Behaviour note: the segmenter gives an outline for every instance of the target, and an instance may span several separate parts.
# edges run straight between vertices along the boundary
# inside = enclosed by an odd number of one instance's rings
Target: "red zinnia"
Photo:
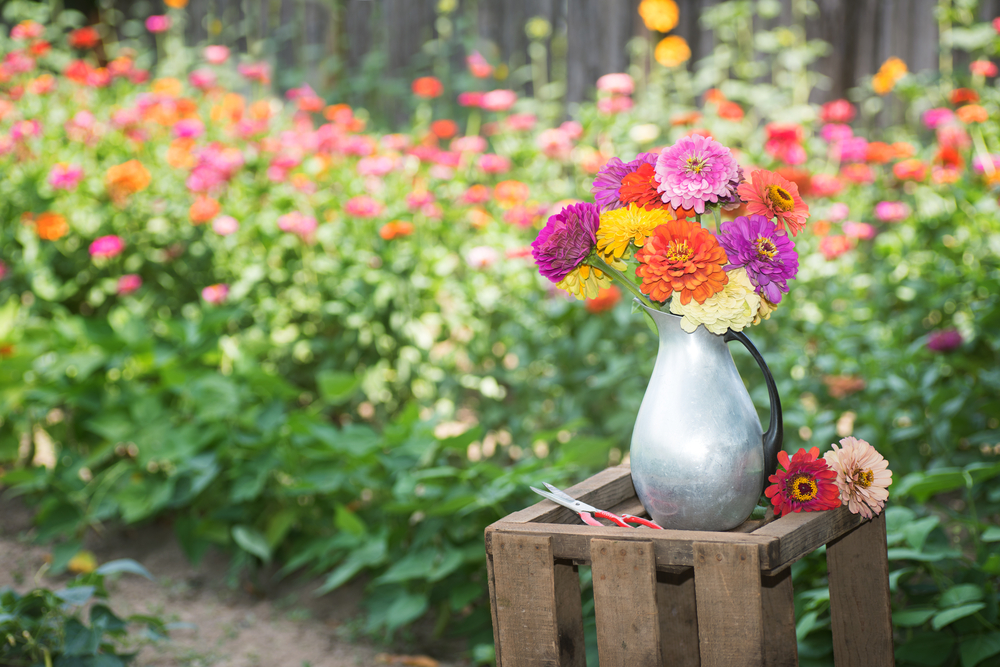
[[[92,26],[87,26],[73,31],[68,35],[68,43],[72,48],[87,49],[94,48],[100,40],[99,32]]]
[[[796,184],[775,173],[764,170],[756,170],[750,173],[750,178],[739,185],[737,189],[740,198],[748,203],[748,211],[752,214],[762,215],[770,219],[774,218],[779,229],[787,229],[794,236],[802,229],[809,214],[808,206],[803,202]]]
[[[729,280],[723,268],[728,261],[727,255],[713,234],[699,225],[685,220],[672,220],[655,228],[653,233],[635,254],[639,264],[635,274],[642,278],[641,291],[657,302],[665,302],[675,291],[679,293],[682,304],[687,305],[693,297],[699,304],[722,290]]]
[[[434,77],[420,77],[413,81],[412,86],[413,93],[419,97],[428,98],[434,98],[440,96],[443,92],[443,85],[440,80]]]
[[[792,512],[815,511],[833,509],[841,505],[838,488],[835,482],[837,474],[829,466],[824,459],[818,459],[819,450],[816,446],[807,451],[803,448],[796,452],[790,460],[785,451],[778,452],[778,461],[785,470],[779,470],[767,479],[773,484],[765,490],[765,494],[771,501],[775,508],[775,512],[779,517]]]
[[[447,119],[442,119],[431,122],[431,132],[440,139],[447,140],[457,135],[458,127],[454,120]]]
[[[957,106],[962,104],[978,102],[980,98],[976,91],[966,88],[958,88],[953,91],[950,96],[950,100],[952,104]]]
[[[648,210],[665,206],[657,189],[659,184],[656,178],[654,165],[649,163],[642,163],[635,172],[627,173],[622,179],[619,191],[619,200],[624,208],[633,203]]]

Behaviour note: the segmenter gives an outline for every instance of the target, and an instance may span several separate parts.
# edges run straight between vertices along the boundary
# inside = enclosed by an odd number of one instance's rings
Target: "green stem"
[[[973,126],[972,138],[976,151],[982,161],[985,172],[988,176],[992,176],[995,171],[992,157],[989,153],[982,135],[982,131],[979,123]]]
[[[651,309],[655,310],[659,310],[649,299],[646,295],[642,293],[632,281],[620,271],[611,266],[599,256],[594,256],[588,260],[592,266],[605,272],[615,278],[625,286],[642,304]]]
[[[718,231],[721,227],[722,221],[721,216],[721,212],[720,207],[714,207],[710,210],[712,210],[715,222],[715,228],[711,231]]]

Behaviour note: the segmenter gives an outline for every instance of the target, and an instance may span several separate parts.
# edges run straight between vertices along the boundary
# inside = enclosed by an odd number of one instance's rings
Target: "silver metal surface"
[[[702,326],[690,334],[681,330],[679,316],[646,308],[659,330],[659,347],[655,365],[634,426],[630,450],[631,472],[637,495],[653,520],[668,529],[719,531],[734,528],[749,517],[762,490],[764,470],[763,432],[755,409],[722,336],[710,333]]]
[[[532,486],[528,487],[536,493],[556,503],[576,512],[595,512],[599,510],[587,504],[573,498],[552,485],[545,483],[546,487],[550,489],[549,493]]]

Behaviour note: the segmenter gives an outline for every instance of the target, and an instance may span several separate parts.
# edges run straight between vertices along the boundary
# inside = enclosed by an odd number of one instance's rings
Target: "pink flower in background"
[[[451,168],[455,168],[459,166],[461,159],[461,154],[456,152],[446,151],[438,151],[433,157],[432,159],[435,164]]]
[[[936,129],[943,124],[950,122],[954,119],[954,114],[949,108],[932,108],[924,112],[922,116],[922,123],[929,129]]]
[[[9,272],[7,265],[2,261],[0,261],[0,281],[4,280],[7,276]]]
[[[455,175],[455,171],[450,167],[444,165],[436,164],[429,169],[429,175],[433,178],[441,180],[449,181],[453,179]]]
[[[366,176],[384,176],[389,173],[394,169],[396,162],[394,159],[386,156],[372,156],[365,157],[358,161],[356,168],[359,175]]]
[[[382,137],[380,141],[382,147],[387,150],[401,152],[408,148],[411,144],[411,139],[408,135],[402,134],[390,134]]]
[[[474,107],[478,108],[482,106],[483,99],[485,94],[480,92],[467,91],[460,93],[457,97],[457,101],[460,106],[467,107]]]
[[[412,191],[407,194],[405,198],[408,207],[411,211],[415,211],[435,201],[434,195],[429,191],[424,190],[420,191]]]
[[[377,144],[372,137],[356,135],[347,138],[340,148],[345,155],[364,156],[375,154],[377,148]]]
[[[199,90],[206,91],[215,86],[217,80],[215,73],[208,69],[203,68],[194,71],[190,73],[188,78],[191,85]]]
[[[220,283],[208,286],[203,289],[201,294],[203,299],[208,303],[217,305],[226,301],[229,294],[229,285]]]
[[[840,174],[843,179],[849,182],[857,184],[869,184],[874,182],[875,178],[874,172],[868,164],[860,163],[854,163],[843,166]]]
[[[437,147],[425,145],[419,145],[408,151],[409,154],[417,157],[422,162],[426,163],[434,161],[439,151]]]
[[[540,133],[536,141],[538,146],[546,156],[554,160],[565,161],[569,159],[573,146],[571,139],[566,132],[558,128],[545,129]]]
[[[845,99],[839,99],[826,103],[821,107],[820,118],[823,123],[849,123],[855,118],[856,112],[854,105]]]
[[[21,40],[35,39],[41,36],[44,32],[44,26],[32,20],[25,20],[14,26],[11,31],[10,35],[12,39]]]
[[[22,51],[12,51],[4,57],[3,64],[8,73],[16,74],[21,73],[26,73],[32,71],[36,65],[35,60]]]
[[[958,348],[963,342],[963,338],[960,333],[955,329],[946,329],[933,332],[929,336],[926,345],[928,349],[937,352],[946,352]]]
[[[875,207],[875,215],[877,219],[883,222],[898,222],[904,219],[910,215],[910,209],[908,205],[903,202],[893,201],[881,201]]]
[[[91,143],[97,138],[98,130],[95,118],[91,112],[83,110],[78,112],[68,121],[64,124],[64,128],[70,140],[73,141]]]
[[[270,83],[270,66],[265,62],[260,62],[256,63],[242,63],[237,68],[238,73],[249,81],[253,81],[265,85]]]
[[[473,185],[468,187],[461,197],[461,202],[472,204],[484,203],[490,200],[491,196],[491,190],[483,185]]]
[[[849,215],[849,209],[848,205],[842,202],[837,202],[832,204],[827,217],[832,221],[835,222],[846,220]]]
[[[133,293],[140,288],[142,284],[142,280],[140,276],[136,274],[127,274],[120,277],[117,284],[117,295],[125,295]]]
[[[466,255],[466,262],[473,269],[481,270],[491,267],[499,258],[499,253],[494,248],[487,246],[479,246],[471,248]]]
[[[988,60],[977,60],[970,63],[969,68],[972,74],[988,77],[995,77],[998,73],[998,68],[996,64]]]
[[[954,124],[944,124],[936,128],[936,135],[939,146],[960,149],[968,148],[971,144],[971,140],[968,134],[962,125]]]
[[[170,29],[171,22],[168,16],[164,15],[152,15],[147,18],[145,24],[148,31],[152,33],[161,33]]]
[[[0,156],[8,154],[14,150],[15,144],[13,140],[8,136],[4,135],[0,135]]]
[[[856,222],[848,221],[843,223],[843,230],[846,237],[864,240],[871,240],[876,234],[875,227],[870,224],[862,222]]]
[[[119,236],[115,235],[107,235],[94,240],[89,247],[89,252],[92,257],[103,257],[110,258],[119,255],[124,249],[125,244]]]
[[[479,157],[478,165],[481,170],[487,173],[498,174],[505,173],[511,169],[511,162],[508,158],[494,154],[484,154]]]
[[[612,115],[627,111],[633,107],[632,97],[620,96],[603,97],[597,101],[597,107],[600,112],[605,114]]]
[[[843,163],[864,162],[867,158],[868,141],[862,137],[852,137],[832,143],[830,147],[830,155],[832,159],[837,160]]]
[[[212,222],[212,228],[214,232],[222,236],[228,236],[237,232],[239,228],[239,222],[231,216],[226,215],[222,215],[215,218]]]
[[[309,241],[317,227],[317,220],[313,217],[305,215],[296,211],[278,217],[277,226],[283,231],[296,234],[304,240]]]
[[[351,216],[361,218],[374,218],[381,214],[384,208],[382,204],[365,195],[362,195],[351,198],[344,206],[344,212]]]
[[[792,123],[769,123],[765,128],[767,138],[764,149],[768,154],[789,165],[795,165],[802,164],[806,159],[806,153],[801,144],[804,138],[804,130],[800,125]]]
[[[576,121],[565,121],[560,125],[559,129],[563,131],[570,139],[574,141],[581,138],[584,130],[582,125]]]
[[[827,236],[821,239],[819,245],[819,250],[829,262],[830,261],[842,255],[850,250],[853,246],[851,239],[842,235],[837,235],[833,236]]]
[[[533,114],[511,114],[506,120],[506,124],[508,128],[514,131],[529,131],[533,129],[537,123],[537,117]]]
[[[602,76],[597,80],[596,85],[597,90],[617,95],[631,95],[634,90],[634,82],[631,76],[625,73],[610,73]]]
[[[83,170],[80,166],[64,163],[56,163],[50,172],[48,178],[48,183],[55,189],[60,189],[70,191],[74,190],[83,178],[84,174]]]
[[[42,131],[40,122],[36,120],[22,120],[14,123],[9,134],[13,140],[18,142],[31,138],[40,136]]]
[[[187,118],[179,121],[173,126],[173,133],[175,137],[183,139],[195,139],[203,135],[205,130],[204,122],[196,118]]]
[[[477,135],[471,136],[460,137],[453,140],[450,145],[450,150],[456,152],[483,153],[487,148],[487,143],[486,139]]]
[[[819,134],[826,142],[831,143],[842,141],[853,137],[853,131],[851,127],[843,124],[830,123],[823,126]]]
[[[993,167],[994,171],[1000,169],[1000,155],[996,154],[984,156],[975,155],[972,160],[972,165],[975,171],[982,174],[986,169],[986,164],[988,163]]]
[[[517,94],[511,90],[501,89],[491,91],[484,94],[481,99],[480,106],[484,109],[491,111],[505,111],[510,109],[517,100]]]
[[[467,66],[471,74],[477,78],[488,78],[493,72],[493,66],[489,64],[483,56],[477,51],[473,51],[466,59]]]
[[[211,45],[205,47],[203,54],[206,61],[211,64],[218,65],[225,63],[229,57],[230,51],[228,47],[220,45]]]

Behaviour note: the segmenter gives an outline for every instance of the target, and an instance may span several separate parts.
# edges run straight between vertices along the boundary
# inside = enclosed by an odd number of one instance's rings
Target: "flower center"
[[[874,474],[872,470],[868,469],[859,472],[856,479],[856,484],[864,488],[868,488],[874,483]]]
[[[816,482],[810,477],[806,475],[801,474],[793,477],[788,484],[788,493],[794,500],[801,501],[809,501],[816,497],[818,490]]]
[[[794,206],[794,199],[788,191],[777,185],[771,185],[766,188],[767,192],[767,197],[773,207],[785,212],[793,210]]]
[[[758,256],[763,258],[770,259],[774,257],[777,253],[776,245],[772,239],[764,237],[759,237],[754,245]]]
[[[685,170],[689,173],[700,174],[705,167],[708,161],[706,157],[693,156],[689,156],[686,161],[687,166]]]
[[[676,263],[680,263],[688,261],[694,255],[686,240],[678,242],[674,241],[670,243],[670,244],[666,252],[666,257],[669,262]]]

